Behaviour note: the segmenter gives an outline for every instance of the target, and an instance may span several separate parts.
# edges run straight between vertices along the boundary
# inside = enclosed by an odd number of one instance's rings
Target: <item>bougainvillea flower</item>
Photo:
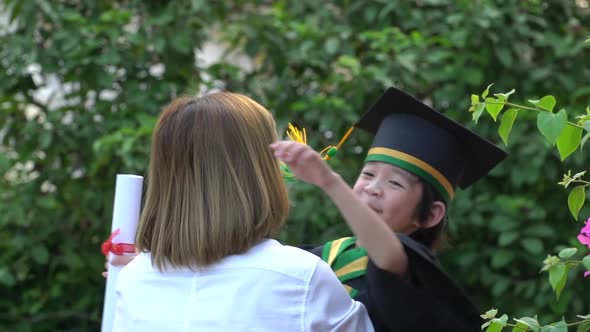
[[[586,277],[590,275],[590,271],[586,271],[584,274],[584,277]]]
[[[585,226],[580,230],[580,234],[577,237],[581,244],[588,246],[589,249],[590,247],[590,218],[585,222]]]

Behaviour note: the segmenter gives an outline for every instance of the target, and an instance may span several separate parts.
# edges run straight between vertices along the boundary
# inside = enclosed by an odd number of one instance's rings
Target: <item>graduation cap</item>
[[[431,184],[447,202],[453,198],[455,187],[466,188],[485,175],[506,157],[506,153],[490,142],[423,103],[412,96],[396,88],[389,88],[354,126],[376,135],[364,162],[375,161],[386,162],[411,172]]]

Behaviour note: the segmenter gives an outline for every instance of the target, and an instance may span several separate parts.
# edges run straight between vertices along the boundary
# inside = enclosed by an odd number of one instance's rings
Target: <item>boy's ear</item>
[[[430,211],[426,220],[425,223],[421,224],[420,227],[423,228],[429,228],[433,227],[437,225],[443,220],[446,213],[446,206],[443,202],[439,201],[434,201],[430,209]]]

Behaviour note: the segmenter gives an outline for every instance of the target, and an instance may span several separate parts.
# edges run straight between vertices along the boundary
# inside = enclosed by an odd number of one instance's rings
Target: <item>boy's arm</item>
[[[373,308],[374,314],[379,317],[379,321],[393,331],[459,331],[472,332],[481,331],[482,320],[478,309],[455,283],[441,270],[428,251],[408,237],[400,235],[400,239],[404,246],[409,261],[407,276],[403,278],[381,269],[369,261],[366,274],[367,282],[367,298],[365,302]]]
[[[367,252],[372,261],[380,268],[401,276],[405,275],[407,268],[407,257],[402,244],[397,237],[373,210],[356,196],[340,175],[334,173],[318,153],[306,145],[292,141],[280,141],[271,145],[276,157],[285,163],[300,180],[313,184],[323,189],[338,208],[349,226]]]

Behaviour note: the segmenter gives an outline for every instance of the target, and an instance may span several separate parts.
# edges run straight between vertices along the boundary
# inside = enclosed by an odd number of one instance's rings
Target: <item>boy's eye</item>
[[[362,175],[370,177],[371,177],[375,176],[370,172],[365,171],[361,173],[363,174]]]
[[[390,181],[388,182],[394,186],[404,188],[404,186],[400,183],[396,181]]]

